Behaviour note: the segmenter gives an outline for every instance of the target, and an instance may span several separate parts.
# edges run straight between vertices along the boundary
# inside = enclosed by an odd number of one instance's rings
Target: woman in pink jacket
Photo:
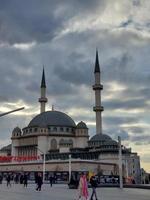
[[[80,177],[79,184],[79,189],[78,187],[79,191],[79,199],[78,200],[82,199],[82,196],[84,200],[87,200],[88,198],[88,186],[86,176],[83,172]]]

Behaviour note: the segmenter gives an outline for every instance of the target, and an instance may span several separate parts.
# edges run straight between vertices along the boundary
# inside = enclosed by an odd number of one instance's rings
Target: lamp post
[[[69,183],[71,179],[71,154],[69,154]]]
[[[2,113],[0,114],[0,118],[1,117],[5,115],[7,115],[14,112],[19,111],[24,109],[24,107],[22,107],[8,112]]]
[[[124,188],[123,187],[123,183],[122,174],[122,153],[121,142],[121,138],[122,137],[118,136],[118,140],[119,150],[119,175],[120,185],[120,189]]]
[[[37,147],[36,147],[43,155],[43,183],[44,185],[45,177],[45,154],[42,150]]]

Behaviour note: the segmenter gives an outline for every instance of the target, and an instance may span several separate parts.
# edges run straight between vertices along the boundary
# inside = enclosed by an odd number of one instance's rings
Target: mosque
[[[110,136],[102,133],[102,112],[105,110],[101,104],[101,90],[103,90],[103,86],[101,83],[101,74],[98,55],[98,51],[96,51],[95,68],[94,67],[95,84],[92,86],[95,93],[95,105],[92,110],[96,113],[96,134],[90,138],[88,128],[85,122],[81,121],[76,124],[74,120],[69,116],[62,112],[54,110],[54,106],[50,111],[45,111],[46,104],[48,100],[46,96],[46,85],[44,67],[43,70],[41,85],[41,97],[39,98],[40,108],[40,113],[31,120],[28,125],[21,130],[19,127],[14,128],[11,138],[12,142],[8,149],[11,148],[11,156],[38,156],[45,155],[46,159],[46,172],[64,172],[68,171],[68,162],[69,156],[71,156],[72,166],[72,171],[91,171],[103,174],[118,174],[118,151],[119,153],[118,141],[113,140]],[[131,151],[131,148],[122,147],[123,177],[133,177],[136,183],[140,183],[141,178],[140,175],[140,159],[137,153]],[[38,162],[18,163],[0,164],[0,171],[6,171],[20,170],[25,171],[38,171],[42,170],[42,163]],[[7,147],[2,148],[7,150]]]

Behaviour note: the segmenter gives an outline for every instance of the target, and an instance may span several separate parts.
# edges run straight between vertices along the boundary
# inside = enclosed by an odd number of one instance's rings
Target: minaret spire
[[[43,65],[43,70],[41,83],[41,88],[46,88],[45,77],[44,67]]]
[[[100,73],[99,59],[98,56],[98,50],[96,48],[96,54],[95,67],[94,73]]]
[[[46,87],[45,76],[44,67],[43,65],[43,70],[41,84],[41,97],[39,98],[40,106],[40,113],[45,112],[45,105],[48,100],[47,101],[46,94]]]
[[[98,51],[96,48],[96,52],[95,67],[94,73],[95,77],[95,84],[93,85],[93,89],[95,92],[95,107],[94,105],[93,109],[96,113],[96,134],[102,134],[102,118],[101,114],[104,109],[101,105],[101,90],[103,89],[103,85],[101,85],[100,74],[100,68],[98,55]]]

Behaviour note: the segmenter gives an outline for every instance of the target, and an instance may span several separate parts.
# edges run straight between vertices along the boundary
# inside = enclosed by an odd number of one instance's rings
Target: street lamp
[[[71,154],[69,154],[69,183],[71,179]]]
[[[122,137],[118,136],[118,140],[119,150],[119,175],[120,185],[120,189],[124,188],[123,187],[123,183],[122,174],[122,153],[121,142],[121,138]]]
[[[37,147],[35,148],[38,149],[43,155],[43,184],[45,180],[45,154],[42,150]]]
[[[24,107],[22,107],[8,112],[2,113],[0,114],[0,118],[1,117],[5,115],[7,115],[14,112],[19,111],[24,109]]]

